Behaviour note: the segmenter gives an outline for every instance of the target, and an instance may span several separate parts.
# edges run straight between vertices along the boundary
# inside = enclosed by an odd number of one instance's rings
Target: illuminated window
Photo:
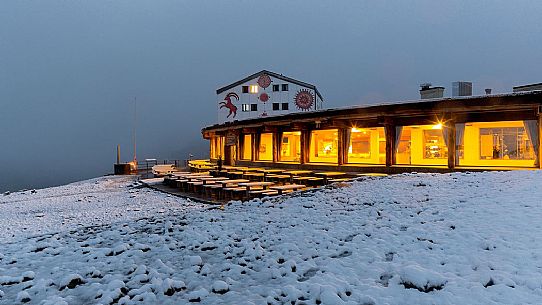
[[[535,158],[532,145],[526,133],[525,128],[521,127],[505,127],[501,128],[480,128],[480,159],[509,160],[534,160]]]
[[[264,161],[273,161],[273,134],[271,133],[262,133],[261,135],[260,133],[259,154],[259,159],[257,160]]]
[[[249,93],[249,86],[242,86],[242,93]]]
[[[210,143],[211,141],[211,158],[216,159],[220,158],[224,159],[224,151],[225,137],[221,137],[217,136],[216,137],[212,137]]]
[[[256,104],[251,104],[250,107],[250,111],[258,111],[258,105]]]
[[[396,164],[415,165],[447,165],[448,151],[447,144],[444,137],[445,128],[440,124],[434,125],[406,126],[400,127],[397,131],[401,133],[395,136],[399,136],[398,145],[396,149]]]
[[[360,163],[381,164],[385,164],[386,145],[385,132],[383,127],[376,128],[363,128],[365,129],[352,128],[350,134],[350,141],[348,149],[348,163]]]
[[[423,130],[424,140],[424,159],[448,159],[447,149],[447,145],[444,141],[443,134],[441,129],[436,128],[436,129],[427,130]]]
[[[289,108],[289,104],[287,103],[282,103],[281,107],[282,105],[282,110],[288,110]]]
[[[409,128],[402,128],[397,148],[396,149],[396,163],[399,164],[411,164],[411,129]]]
[[[338,129],[332,129],[330,130],[316,130],[311,132],[310,150],[309,161],[311,162],[338,163]]]
[[[499,166],[530,167],[534,167],[537,158],[531,138],[538,139],[538,124],[536,120],[530,121],[508,121],[486,122],[473,122],[462,124],[456,124],[456,133],[457,161],[458,165],[473,166]]]
[[[243,112],[247,112],[250,111],[250,104],[242,104],[242,110]]]
[[[250,85],[250,93],[254,93],[252,94],[258,93],[258,85]]]
[[[252,136],[248,134],[244,135],[243,136],[243,142],[242,159],[245,160],[251,160],[252,150]]]
[[[282,84],[282,91],[288,91],[289,89],[288,88],[288,84]]]
[[[300,162],[301,150],[301,132],[297,131],[298,132],[285,132],[282,134],[280,156],[280,161],[296,162]]]
[[[273,103],[273,110],[275,111],[280,110],[280,104],[278,103]]]

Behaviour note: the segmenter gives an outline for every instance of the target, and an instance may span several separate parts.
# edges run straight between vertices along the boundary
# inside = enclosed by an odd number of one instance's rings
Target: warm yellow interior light
[[[443,126],[442,123],[439,122],[438,124],[432,126],[432,129],[438,129],[438,130],[442,129]]]
[[[258,93],[258,85],[250,85],[250,93]]]

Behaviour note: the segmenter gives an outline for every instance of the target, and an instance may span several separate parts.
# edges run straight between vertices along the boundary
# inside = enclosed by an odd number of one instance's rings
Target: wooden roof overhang
[[[294,113],[283,115],[237,121],[214,125],[202,129],[202,133],[206,139],[213,134],[225,134],[234,130],[244,133],[253,133],[261,131],[290,130],[337,128],[346,127],[374,127],[388,124],[400,126],[407,125],[421,125],[452,120],[457,123],[473,121],[522,120],[537,119],[542,102],[542,91],[532,91],[534,92],[499,95],[437,99],[370,106],[356,106],[301,113]]]

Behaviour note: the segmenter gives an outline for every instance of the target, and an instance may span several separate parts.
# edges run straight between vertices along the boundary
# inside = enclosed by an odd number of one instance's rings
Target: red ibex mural
[[[235,93],[234,92],[230,92],[225,96],[224,101],[220,102],[219,101],[220,109],[224,108],[228,108],[229,109],[229,113],[227,116],[228,119],[233,113],[233,117],[231,118],[235,118],[237,110],[237,107],[232,103],[231,99],[232,97],[238,100],[239,100],[239,96]]]

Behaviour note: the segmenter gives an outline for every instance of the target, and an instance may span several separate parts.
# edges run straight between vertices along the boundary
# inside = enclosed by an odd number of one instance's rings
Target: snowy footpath
[[[542,304],[542,171],[517,171],[511,172],[433,174],[408,174],[385,177],[369,177],[317,191],[248,202],[234,202],[223,209],[192,202],[142,188],[126,177],[105,177],[59,187],[0,196],[0,304],[323,304]]]

